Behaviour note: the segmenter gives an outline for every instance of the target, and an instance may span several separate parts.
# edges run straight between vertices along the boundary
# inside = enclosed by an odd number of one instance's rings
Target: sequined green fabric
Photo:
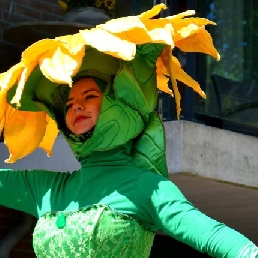
[[[154,234],[144,227],[139,224],[136,220],[126,215],[117,212],[104,205],[93,205],[93,206],[72,212],[47,213],[39,219],[35,228],[33,236],[33,243],[35,252],[38,258],[62,257],[63,258],[80,257],[87,258],[145,258],[149,257],[151,247],[153,242]]]

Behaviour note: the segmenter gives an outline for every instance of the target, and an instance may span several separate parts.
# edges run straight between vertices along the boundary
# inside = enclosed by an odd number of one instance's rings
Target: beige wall
[[[167,157],[170,173],[186,172],[220,180],[257,187],[258,185],[258,138],[253,137],[225,130],[215,128],[191,122],[183,121],[175,121],[171,122],[166,122],[165,124],[167,140]]]

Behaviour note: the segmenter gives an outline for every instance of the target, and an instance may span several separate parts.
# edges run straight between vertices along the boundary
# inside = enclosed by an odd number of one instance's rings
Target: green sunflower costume
[[[112,20],[91,30],[83,30],[76,34],[37,42],[23,52],[21,62],[0,75],[0,131],[4,130],[5,143],[10,151],[9,164],[33,152],[38,147],[43,148],[50,156],[54,140],[60,130],[81,164],[81,169],[72,173],[58,173],[42,170],[24,171],[0,170],[0,204],[8,207],[26,212],[38,218],[33,237],[34,250],[38,257],[140,258],[145,258],[149,256],[155,232],[161,230],[172,237],[214,257],[258,257],[258,249],[253,243],[241,234],[210,218],[200,212],[186,199],[175,185],[166,178],[168,174],[165,156],[165,137],[162,123],[154,111],[157,99],[157,88],[175,96],[178,114],[180,110],[180,99],[176,82],[180,80],[205,97],[198,84],[182,70],[178,61],[170,52],[176,46],[185,51],[197,51],[209,54],[219,59],[219,55],[213,45],[211,37],[205,29],[204,25],[213,23],[205,19],[184,17],[195,14],[191,11],[160,19],[151,19],[166,7],[161,4],[140,15]],[[66,100],[73,82],[80,76],[92,76],[103,92],[102,108],[97,123],[92,134],[77,136],[71,134],[67,129],[64,121]],[[172,90],[168,86],[169,76],[172,83]]]

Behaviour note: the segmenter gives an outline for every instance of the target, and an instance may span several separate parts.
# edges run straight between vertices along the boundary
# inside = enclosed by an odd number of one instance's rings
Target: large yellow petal
[[[124,40],[138,44],[142,42],[147,42],[151,40],[150,36],[149,36],[144,24],[137,16],[130,16],[128,17],[115,19],[109,21],[104,24],[99,25],[96,27],[104,30],[118,37],[122,40]]]
[[[214,47],[212,38],[208,32],[203,28],[201,29],[200,29],[194,34],[175,43],[178,48],[185,52],[201,52],[213,56],[215,59],[220,60],[220,56],[218,52],[215,47]]]
[[[113,20],[110,21],[105,24],[100,25],[97,27],[102,29],[123,40],[137,44],[143,44],[151,42],[154,43],[161,43],[169,45],[173,45],[173,39],[172,35],[174,30],[171,24],[164,23],[163,26],[160,26],[160,23],[155,20],[149,20],[141,21],[138,17],[130,16],[130,17]]]
[[[62,84],[67,84],[72,85],[72,76],[76,74],[78,71],[81,65],[83,56],[84,56],[84,49],[83,49],[75,55],[72,55],[66,48],[59,46],[59,47],[51,52],[47,52],[40,60],[40,61],[39,65],[41,70],[45,77],[54,82]]]
[[[80,31],[84,39],[86,45],[89,45],[95,48],[101,52],[105,53],[118,58],[129,61],[133,59],[135,55],[136,51],[136,44],[121,39],[100,28],[94,28],[90,30],[84,30]]]
[[[24,70],[24,64],[20,62],[20,63],[17,64],[11,67],[7,72],[3,73],[0,74],[0,90],[7,90],[10,88],[19,80],[23,70]]]
[[[5,117],[4,117],[0,119],[0,136],[4,128],[5,122]]]
[[[184,15],[178,14],[180,15],[171,16],[164,18],[153,19],[145,20],[142,21],[147,29],[151,30],[155,28],[161,28],[166,26],[164,25],[171,24],[173,27],[175,32],[174,36],[175,40],[180,36],[181,31],[186,30],[186,29],[190,24],[190,26],[195,25],[195,28],[193,32],[193,34],[196,29],[196,28],[200,28],[206,25],[210,24],[215,25],[215,23],[207,19],[203,18],[191,17],[193,18],[184,18],[183,20]],[[191,14],[191,12],[188,13]]]
[[[172,52],[170,47],[168,45],[163,51],[161,55],[162,62],[166,68],[171,80],[172,84],[172,89],[174,93],[177,113],[177,117],[179,120],[181,110],[180,105],[180,101],[181,99],[177,84],[177,80],[178,80],[190,87],[200,95],[201,97],[206,98],[206,97],[205,93],[201,90],[200,85],[192,78],[186,73],[184,71],[181,67],[180,63],[177,59],[176,57],[172,56]]]
[[[6,115],[7,107],[8,109],[8,104],[6,100],[7,91],[5,89],[4,91],[0,91],[0,106],[1,104],[0,109],[0,135],[2,132],[4,127]]]
[[[165,4],[160,4],[156,5],[151,9],[147,11],[142,13],[139,15],[138,16],[141,20],[145,20],[153,18],[153,17],[158,15],[162,10],[166,10],[167,8]]]
[[[181,19],[179,14],[179,17],[175,16],[167,17],[168,18],[156,19],[144,20],[143,22],[146,28],[146,30],[150,31],[155,29],[156,28],[163,28],[169,24],[172,25],[173,29],[173,38],[175,42],[176,42],[193,34],[200,29],[203,29],[205,25],[206,25],[210,24],[215,25],[215,23],[206,19],[202,18],[194,18],[196,17],[191,18]]]
[[[198,82],[197,82],[184,71],[181,67],[180,63],[176,57],[172,56],[172,66],[171,64],[172,72],[173,76],[174,74],[174,79],[178,80],[182,82],[193,89],[194,91],[198,93],[201,97],[206,98],[206,96],[204,92],[202,91],[200,86]]]
[[[5,89],[4,91],[0,91],[0,106],[1,104],[0,109],[0,120],[4,117],[5,117],[6,112],[7,108],[7,104],[8,105],[6,100],[7,92]]]
[[[70,52],[71,54],[75,55],[79,52],[80,52],[84,49],[85,51],[85,43],[83,38],[81,34],[79,33],[77,33],[73,35],[69,35],[57,37],[56,36],[55,41],[64,43],[63,44],[63,47],[67,48]]]
[[[28,112],[15,110],[6,120],[6,123],[4,129],[4,133],[5,143],[9,149],[10,157],[4,162],[12,163],[20,159],[33,152],[37,148],[39,144],[42,140],[44,136],[46,128],[46,112]]]
[[[160,57],[161,57],[162,62],[166,68],[171,80],[172,84],[172,89],[174,94],[176,106],[177,115],[177,119],[179,119],[181,110],[180,106],[180,102],[181,98],[178,88],[177,83],[173,69],[173,64],[172,49],[168,46],[166,46],[162,52]]]
[[[172,26],[177,28],[177,30],[181,29],[179,27],[181,20],[187,20],[183,18],[186,16],[194,15],[195,13],[195,11],[193,10],[189,10],[176,15],[170,16],[168,16],[164,18],[148,19],[142,19],[138,16],[148,29],[149,30],[159,27],[163,27],[167,24],[171,24]],[[189,21],[185,23],[188,25],[190,23]],[[200,19],[198,18],[193,18],[196,19]],[[179,23],[178,24],[178,25],[175,24]],[[208,19],[207,21],[209,21]]]
[[[173,97],[173,93],[172,91],[168,86],[169,77],[168,79],[168,73],[165,66],[164,65],[162,61],[161,57],[159,57],[156,62],[156,70],[157,78],[156,76],[157,81],[157,85],[158,89],[164,92],[172,95]]]
[[[0,110],[0,134],[2,133],[4,126],[6,118],[6,113],[8,108],[8,104],[6,100],[7,91],[5,90],[0,92],[0,105],[1,103]]]
[[[145,26],[143,22],[139,17],[135,16],[130,16],[128,17],[124,17],[111,20],[108,21],[104,24],[97,25],[97,28],[100,28],[105,30],[113,34],[124,32],[128,32],[134,29],[139,29],[137,30],[141,31],[145,29]]]
[[[12,115],[15,111],[19,112],[9,104],[7,104],[6,115],[5,113],[6,121],[12,116]]]
[[[45,53],[52,50],[57,48],[60,44],[60,42],[58,42],[52,39],[43,39],[33,44],[26,49],[22,54],[22,62],[27,66],[31,64],[29,63],[39,62],[40,57]]]
[[[16,91],[14,96],[12,100],[11,99],[11,104],[17,104],[17,106],[19,106],[22,95],[22,93],[24,89],[25,84],[29,76],[36,66],[37,64],[37,60],[33,61],[35,62],[32,62],[25,67],[22,72],[20,77]]]
[[[195,33],[200,29],[197,25],[193,24],[189,24],[186,26],[179,29],[181,30],[176,30],[175,35],[174,33],[174,38],[175,42],[177,42],[181,40],[182,39],[184,39]]]
[[[42,150],[46,151],[47,155],[50,156],[52,155],[52,151],[54,143],[59,131],[57,125],[55,121],[51,119],[47,114],[46,116],[46,122],[47,122],[45,134],[43,139],[39,145],[39,148],[44,149]]]
[[[164,65],[162,61],[162,58],[160,57],[158,57],[156,63],[157,72],[160,73],[161,73],[168,76],[169,74],[166,67]]]

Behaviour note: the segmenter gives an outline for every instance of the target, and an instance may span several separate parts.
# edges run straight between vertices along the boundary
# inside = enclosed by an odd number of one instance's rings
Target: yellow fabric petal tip
[[[59,131],[57,126],[56,122],[47,115],[46,118],[46,122],[47,122],[45,134],[40,144],[39,143],[39,148],[43,149],[47,154],[48,157],[52,156],[52,152],[53,146]]]
[[[173,24],[175,30],[174,39],[176,47],[180,49],[185,52],[199,52],[203,53],[208,54],[214,57],[215,59],[220,60],[219,52],[214,47],[212,38],[208,31],[205,30],[205,25],[210,24],[215,24],[207,19],[201,18],[188,18],[179,20]]]
[[[147,11],[142,13],[139,15],[137,16],[142,20],[144,20],[153,18],[153,17],[158,15],[162,10],[166,10],[167,8],[165,4],[160,4],[156,5],[151,9]]]
[[[9,89],[18,81],[25,66],[24,65],[22,62],[19,63],[10,68],[7,72],[3,73],[0,74],[0,90],[2,91],[6,89],[7,90]]]
[[[164,18],[166,19],[170,19],[173,24],[178,21],[182,19],[187,16],[190,16],[195,15],[196,11],[195,13],[195,10],[188,10],[186,11],[185,11],[175,15]]]
[[[18,160],[13,159],[11,154],[10,157],[8,159],[4,160],[5,163],[10,164],[14,163]]]
[[[36,66],[37,65],[37,61],[34,61],[24,68],[21,74],[18,84],[16,92],[12,100],[11,99],[11,104],[16,104],[19,108],[21,97],[22,97],[22,93],[24,89],[25,85],[26,82],[29,76]]]
[[[205,99],[206,99],[206,95],[205,92],[202,91],[201,97]]]
[[[12,163],[28,155],[36,150],[42,140],[45,133],[46,127],[46,116],[45,112],[33,112],[21,111],[11,108],[10,107],[10,111],[6,115],[6,121],[4,129],[4,137],[5,143],[9,149],[10,157],[5,161],[8,163]]]

